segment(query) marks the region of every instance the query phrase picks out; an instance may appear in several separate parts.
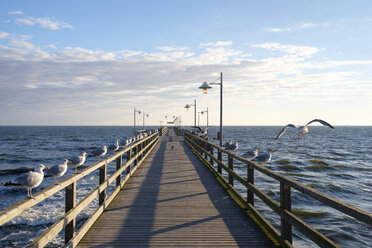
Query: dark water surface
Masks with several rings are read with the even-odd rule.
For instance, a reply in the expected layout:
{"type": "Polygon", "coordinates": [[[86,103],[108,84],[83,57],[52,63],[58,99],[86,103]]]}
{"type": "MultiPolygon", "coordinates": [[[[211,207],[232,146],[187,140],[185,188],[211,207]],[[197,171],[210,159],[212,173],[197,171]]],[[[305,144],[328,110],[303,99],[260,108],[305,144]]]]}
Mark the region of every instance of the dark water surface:
{"type": "MultiPolygon", "coordinates": [[[[224,138],[240,141],[237,153],[241,155],[248,149],[258,146],[262,151],[268,148],[277,150],[267,167],[281,173],[322,192],[372,213],[372,127],[337,127],[333,130],[325,127],[315,126],[309,127],[310,132],[303,137],[298,137],[294,130],[288,130],[278,141],[273,140],[282,127],[271,126],[238,126],[234,127],[224,127],[224,138]]],[[[50,166],[63,162],[63,159],[79,154],[83,151],[90,151],[100,146],[113,144],[117,138],[122,140],[133,135],[133,127],[54,127],[21,126],[9,127],[1,126],[0,131],[0,185],[18,175],[41,163],[50,166]]],[[[292,209],[304,220],[343,247],[372,247],[372,228],[297,192],[292,189],[292,209]]],[[[29,209],[18,217],[0,227],[0,247],[24,247],[64,214],[64,191],[29,209]]],[[[27,196],[26,189],[0,187],[0,209],[4,209],[27,196]]],[[[279,202],[279,182],[256,172],[255,184],[273,199],[279,202]]],[[[80,180],[77,186],[79,199],[83,197],[98,185],[97,176],[92,174],[80,180]]],[[[265,216],[279,228],[280,218],[256,198],[255,205],[265,216]]],[[[301,247],[317,247],[294,229],[294,245],[301,247]]],[[[79,217],[80,222],[88,217],[98,203],[94,201],[79,217]]],[[[55,179],[46,178],[38,188],[33,190],[34,193],[53,184],[55,179]]],[[[59,247],[63,245],[63,232],[49,246],[59,247]]],[[[237,163],[234,168],[245,177],[246,173],[245,166],[237,163]]],[[[97,162],[96,158],[88,157],[85,165],[88,166],[97,162]]],[[[218,127],[210,127],[210,136],[214,136],[218,127]]],[[[245,188],[237,183],[238,189],[245,195],[245,188]]],[[[73,174],[73,169],[69,169],[63,178],[73,174]]],[[[153,130],[158,127],[148,127],[153,130]]]]}

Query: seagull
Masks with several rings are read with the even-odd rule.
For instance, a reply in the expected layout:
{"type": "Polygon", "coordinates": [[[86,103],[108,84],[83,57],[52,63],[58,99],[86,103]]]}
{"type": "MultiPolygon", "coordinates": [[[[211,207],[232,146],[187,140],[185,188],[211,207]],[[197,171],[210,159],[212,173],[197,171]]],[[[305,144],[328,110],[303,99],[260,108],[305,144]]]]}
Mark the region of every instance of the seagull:
{"type": "Polygon", "coordinates": [[[97,157],[99,158],[104,156],[105,154],[106,156],[107,150],[107,146],[105,145],[101,148],[97,148],[96,150],[92,151],[90,155],[93,156],[97,157]]]}
{"type": "Polygon", "coordinates": [[[226,146],[226,150],[232,151],[236,151],[238,148],[238,141],[234,143],[231,143],[227,148],[226,146]]]}
{"type": "Polygon", "coordinates": [[[276,152],[275,151],[271,149],[267,149],[267,152],[257,156],[253,159],[252,160],[252,161],[263,162],[261,163],[265,164],[270,162],[272,157],[272,152],[276,152]]]}
{"type": "Polygon", "coordinates": [[[6,186],[16,186],[22,188],[27,188],[28,197],[32,199],[36,199],[32,196],[32,188],[35,188],[40,185],[43,180],[44,176],[43,170],[48,168],[49,167],[45,167],[42,163],[39,166],[34,169],[34,171],[30,171],[26,173],[22,174],[8,182],[3,185],[6,186]]]}
{"type": "Polygon", "coordinates": [[[88,155],[89,154],[84,151],[83,151],[81,156],[75,156],[68,159],[69,163],[69,167],[74,167],[75,169],[75,174],[78,174],[77,170],[77,166],[78,167],[84,164],[84,163],[86,159],[86,155],[88,155]]]}
{"type": "Polygon", "coordinates": [[[329,127],[330,128],[334,129],[334,127],[330,124],[325,121],[319,119],[315,119],[309,122],[304,126],[299,126],[291,124],[289,124],[282,129],[275,139],[276,140],[283,135],[287,127],[297,128],[299,132],[298,137],[301,133],[304,137],[304,134],[308,132],[308,125],[309,125],[314,122],[318,122],[325,126],[329,127]]]}
{"type": "Polygon", "coordinates": [[[223,146],[225,149],[229,149],[227,148],[229,147],[233,144],[232,141],[233,140],[230,140],[224,144],[223,146]]]}
{"type": "Polygon", "coordinates": [[[65,162],[62,164],[57,165],[53,166],[45,171],[44,176],[45,177],[54,177],[56,184],[56,185],[60,185],[58,182],[58,178],[62,176],[66,173],[68,166],[67,164],[70,162],[69,160],[65,159],[65,162]]]}
{"type": "Polygon", "coordinates": [[[258,147],[254,147],[253,149],[249,150],[245,153],[244,152],[243,157],[247,157],[249,159],[255,159],[253,158],[257,157],[258,153],[258,147]]]}
{"type": "Polygon", "coordinates": [[[114,152],[118,150],[119,148],[119,141],[121,140],[117,139],[115,144],[109,146],[108,148],[109,150],[114,152]]]}

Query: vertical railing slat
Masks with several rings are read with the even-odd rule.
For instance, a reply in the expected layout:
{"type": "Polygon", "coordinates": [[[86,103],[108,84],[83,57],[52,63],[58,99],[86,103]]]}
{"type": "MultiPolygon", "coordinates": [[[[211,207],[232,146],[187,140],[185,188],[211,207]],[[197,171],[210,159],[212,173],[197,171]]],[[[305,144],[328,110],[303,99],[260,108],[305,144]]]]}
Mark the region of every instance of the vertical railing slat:
{"type": "MultiPolygon", "coordinates": [[[[233,159],[231,155],[229,153],[228,155],[228,168],[232,170],[234,169],[233,164],[233,159]]],[[[234,184],[234,178],[229,172],[228,178],[229,184],[233,186],[234,184]]]]}
{"type": "MultiPolygon", "coordinates": [[[[73,182],[73,183],[66,187],[65,198],[65,214],[76,206],[76,182],[73,182]]],[[[74,217],[73,220],[66,225],[65,228],[65,244],[66,244],[74,237],[75,231],[76,220],[74,217]]]]}
{"type": "MultiPolygon", "coordinates": [[[[119,170],[122,166],[122,155],[120,155],[116,160],[116,169],[119,170]]],[[[121,177],[122,179],[121,173],[116,179],[116,186],[119,186],[121,182],[121,177]]]]}
{"type": "MultiPolygon", "coordinates": [[[[282,182],[280,182],[280,206],[285,210],[291,211],[291,193],[290,186],[289,186],[282,182]]],[[[281,231],[283,239],[288,240],[291,244],[292,242],[292,227],[290,223],[283,218],[281,216],[281,231]]]]}
{"type": "MultiPolygon", "coordinates": [[[[247,166],[247,179],[248,183],[254,184],[254,168],[251,166],[247,166]]],[[[253,207],[254,205],[254,193],[247,188],[247,202],[251,204],[253,207]]]]}
{"type": "MultiPolygon", "coordinates": [[[[107,163],[104,164],[104,165],[100,167],[99,172],[99,184],[100,184],[104,183],[107,179],[107,163]]],[[[106,196],[106,189],[101,192],[100,191],[99,198],[99,205],[101,205],[105,202],[106,196]]]]}

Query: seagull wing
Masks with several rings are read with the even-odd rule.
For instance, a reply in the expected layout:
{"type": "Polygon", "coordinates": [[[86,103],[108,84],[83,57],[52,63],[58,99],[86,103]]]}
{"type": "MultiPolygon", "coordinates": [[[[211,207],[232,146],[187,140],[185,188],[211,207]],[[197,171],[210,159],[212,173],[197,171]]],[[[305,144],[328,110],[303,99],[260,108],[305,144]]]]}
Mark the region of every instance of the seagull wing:
{"type": "Polygon", "coordinates": [[[296,126],[292,124],[289,124],[283,128],[280,132],[275,139],[276,140],[281,137],[284,133],[286,129],[286,128],[290,127],[294,128],[298,128],[296,126]]]}
{"type": "Polygon", "coordinates": [[[330,128],[334,129],[334,127],[330,124],[325,121],[324,121],[320,119],[315,119],[306,124],[306,126],[307,126],[314,122],[318,122],[325,126],[329,127],[330,128]]]}

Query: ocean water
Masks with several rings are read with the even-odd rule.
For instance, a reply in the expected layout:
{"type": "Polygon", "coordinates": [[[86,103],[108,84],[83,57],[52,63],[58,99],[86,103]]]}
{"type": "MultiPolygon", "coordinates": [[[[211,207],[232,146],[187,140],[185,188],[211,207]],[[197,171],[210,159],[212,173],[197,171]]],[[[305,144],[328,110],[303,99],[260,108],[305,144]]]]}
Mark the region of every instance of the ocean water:
{"type": "MultiPolygon", "coordinates": [[[[271,161],[267,167],[327,194],[372,213],[372,127],[337,127],[333,130],[319,126],[309,126],[309,133],[302,137],[298,137],[294,130],[288,130],[278,141],[273,140],[282,127],[271,127],[236,126],[223,128],[225,140],[239,141],[239,150],[235,153],[242,155],[246,150],[257,146],[263,151],[269,147],[276,150],[271,161]]],[[[2,126],[0,130],[0,185],[41,163],[50,166],[63,162],[63,159],[79,154],[83,151],[90,151],[100,146],[113,144],[116,139],[122,140],[133,135],[133,127],[49,127],[25,126],[8,127],[2,126]]],[[[372,228],[369,226],[330,208],[312,199],[292,190],[292,209],[304,220],[343,247],[372,247],[372,228]]],[[[64,214],[64,190],[46,200],[38,204],[11,221],[0,227],[0,247],[24,247],[64,214]]],[[[27,190],[0,186],[0,209],[3,209],[27,197],[27,190]]],[[[255,176],[255,184],[275,200],[279,202],[279,182],[257,172],[255,176]]],[[[97,175],[92,174],[79,181],[77,187],[79,200],[98,185],[97,175]]],[[[279,230],[280,220],[277,215],[256,198],[255,205],[279,230]]],[[[294,228],[294,245],[300,247],[317,247],[294,228]]],[[[92,212],[98,203],[94,202],[77,218],[78,227],[92,212]]],[[[47,247],[61,247],[64,241],[63,231],[47,247]]],[[[43,182],[33,193],[54,184],[54,178],[46,178],[43,182]]],[[[235,168],[238,173],[246,176],[246,166],[236,162],[235,168]]],[[[88,157],[84,167],[98,162],[96,158],[88,157]]],[[[245,196],[245,187],[236,183],[238,190],[245,196]]],[[[210,127],[210,136],[214,136],[219,127],[210,127]]],[[[114,171],[115,163],[110,163],[108,170],[109,175],[114,171]]],[[[64,177],[72,175],[74,170],[70,168],[64,177]]],[[[147,127],[153,129],[159,127],[147,127]]]]}

